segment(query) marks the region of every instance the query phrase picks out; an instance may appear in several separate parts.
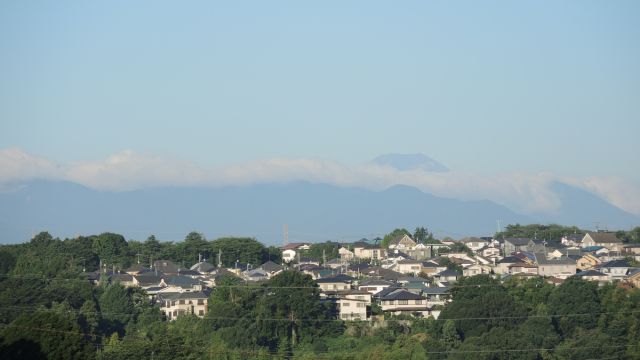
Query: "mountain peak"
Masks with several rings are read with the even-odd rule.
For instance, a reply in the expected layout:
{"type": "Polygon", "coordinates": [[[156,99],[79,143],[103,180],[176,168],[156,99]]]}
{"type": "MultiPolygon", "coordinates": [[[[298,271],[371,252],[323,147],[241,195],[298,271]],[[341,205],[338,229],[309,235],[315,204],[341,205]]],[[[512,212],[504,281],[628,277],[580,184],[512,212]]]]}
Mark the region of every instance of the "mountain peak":
{"type": "Polygon", "coordinates": [[[450,170],[447,167],[426,155],[419,153],[415,154],[387,154],[376,157],[372,162],[378,165],[389,166],[399,171],[414,170],[422,170],[428,172],[446,172],[450,170]]]}

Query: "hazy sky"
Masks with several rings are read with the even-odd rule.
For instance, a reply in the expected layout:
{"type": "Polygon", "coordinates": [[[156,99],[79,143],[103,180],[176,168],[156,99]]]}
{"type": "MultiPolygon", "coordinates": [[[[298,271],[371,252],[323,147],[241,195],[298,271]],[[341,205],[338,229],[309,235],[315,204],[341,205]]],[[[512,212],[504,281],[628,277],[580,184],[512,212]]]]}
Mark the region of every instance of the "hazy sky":
{"type": "Polygon", "coordinates": [[[36,155],[63,162],[103,159],[124,150],[180,158],[206,166],[220,166],[272,157],[309,157],[358,164],[384,153],[425,153],[456,170],[487,174],[524,171],[547,171],[564,176],[617,176],[640,184],[640,169],[638,165],[640,122],[640,1],[370,1],[354,1],[234,1],[228,2],[94,1],[5,1],[0,3],[0,148],[19,148],[36,155]]]}

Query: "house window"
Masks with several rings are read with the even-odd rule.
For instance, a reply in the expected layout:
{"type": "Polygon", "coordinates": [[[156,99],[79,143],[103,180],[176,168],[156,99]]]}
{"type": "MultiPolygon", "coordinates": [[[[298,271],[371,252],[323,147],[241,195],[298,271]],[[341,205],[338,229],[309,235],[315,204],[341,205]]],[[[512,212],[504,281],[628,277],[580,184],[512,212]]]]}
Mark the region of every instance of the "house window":
{"type": "Polygon", "coordinates": [[[359,300],[364,300],[364,296],[356,296],[356,299],[359,300]]]}
{"type": "Polygon", "coordinates": [[[398,305],[408,305],[408,300],[398,300],[398,305]]]}
{"type": "Polygon", "coordinates": [[[334,290],[338,288],[337,287],[336,284],[333,284],[332,287],[334,290]]]}
{"type": "Polygon", "coordinates": [[[198,313],[199,316],[204,316],[204,310],[199,310],[198,313]]]}
{"type": "Polygon", "coordinates": [[[366,306],[364,303],[357,303],[357,307],[360,308],[362,308],[366,306]]]}
{"type": "Polygon", "coordinates": [[[197,303],[199,305],[204,305],[204,300],[203,299],[199,299],[197,303]]]}
{"type": "Polygon", "coordinates": [[[415,305],[421,305],[422,304],[422,300],[415,300],[415,305]]]}
{"type": "Polygon", "coordinates": [[[345,302],[341,304],[343,305],[342,306],[346,307],[350,306],[350,303],[346,302],[345,302]]]}
{"type": "Polygon", "coordinates": [[[179,304],[182,304],[180,305],[185,304],[185,300],[179,300],[179,304]]]}

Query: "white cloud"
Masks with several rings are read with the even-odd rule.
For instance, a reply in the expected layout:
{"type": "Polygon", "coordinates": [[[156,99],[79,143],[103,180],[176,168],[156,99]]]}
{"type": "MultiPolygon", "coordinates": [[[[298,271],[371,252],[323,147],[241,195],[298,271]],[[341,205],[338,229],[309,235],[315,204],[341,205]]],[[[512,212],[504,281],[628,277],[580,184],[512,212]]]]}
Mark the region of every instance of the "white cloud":
{"type": "Polygon", "coordinates": [[[117,191],[156,186],[208,186],[239,185],[270,182],[283,182],[299,180],[380,190],[399,184],[413,186],[435,195],[466,200],[491,200],[523,213],[552,213],[560,207],[560,201],[550,188],[551,181],[561,181],[591,191],[623,209],[640,215],[640,187],[616,178],[562,178],[549,173],[510,173],[490,177],[471,173],[453,171],[442,173],[430,173],[419,170],[399,171],[390,167],[371,164],[349,166],[333,161],[318,159],[300,159],[278,158],[261,160],[219,168],[204,168],[188,161],[149,154],[140,154],[126,150],[99,161],[78,162],[61,165],[51,161],[31,155],[17,148],[0,150],[0,184],[23,180],[41,178],[73,181],[92,188],[117,191]]]}

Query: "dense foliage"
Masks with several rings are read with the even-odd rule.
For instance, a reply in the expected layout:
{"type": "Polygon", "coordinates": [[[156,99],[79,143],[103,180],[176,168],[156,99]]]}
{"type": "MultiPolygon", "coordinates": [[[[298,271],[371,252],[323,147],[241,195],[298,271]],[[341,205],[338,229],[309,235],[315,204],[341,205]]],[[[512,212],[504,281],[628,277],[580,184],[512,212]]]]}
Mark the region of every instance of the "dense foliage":
{"type": "Polygon", "coordinates": [[[230,260],[262,261],[271,256],[267,248],[256,246],[253,239],[238,239],[234,250],[231,238],[208,241],[192,232],[184,243],[167,244],[151,238],[144,242],[123,242],[115,233],[60,241],[43,232],[26,244],[0,247],[0,359],[272,359],[276,358],[383,359],[577,359],[597,358],[640,359],[640,290],[615,284],[599,287],[594,283],[571,278],[557,287],[540,278],[522,279],[515,278],[502,282],[485,275],[461,279],[452,291],[453,301],[444,308],[438,320],[389,317],[374,326],[364,322],[344,323],[336,319],[334,306],[320,298],[318,288],[308,275],[286,270],[260,286],[242,286],[235,277],[222,277],[209,297],[209,311],[205,317],[185,316],[168,323],[141,290],[122,287],[118,284],[94,286],[81,276],[83,268],[96,269],[103,255],[120,264],[133,263],[139,257],[166,258],[177,262],[190,260],[206,249],[228,251],[230,260]]]}

